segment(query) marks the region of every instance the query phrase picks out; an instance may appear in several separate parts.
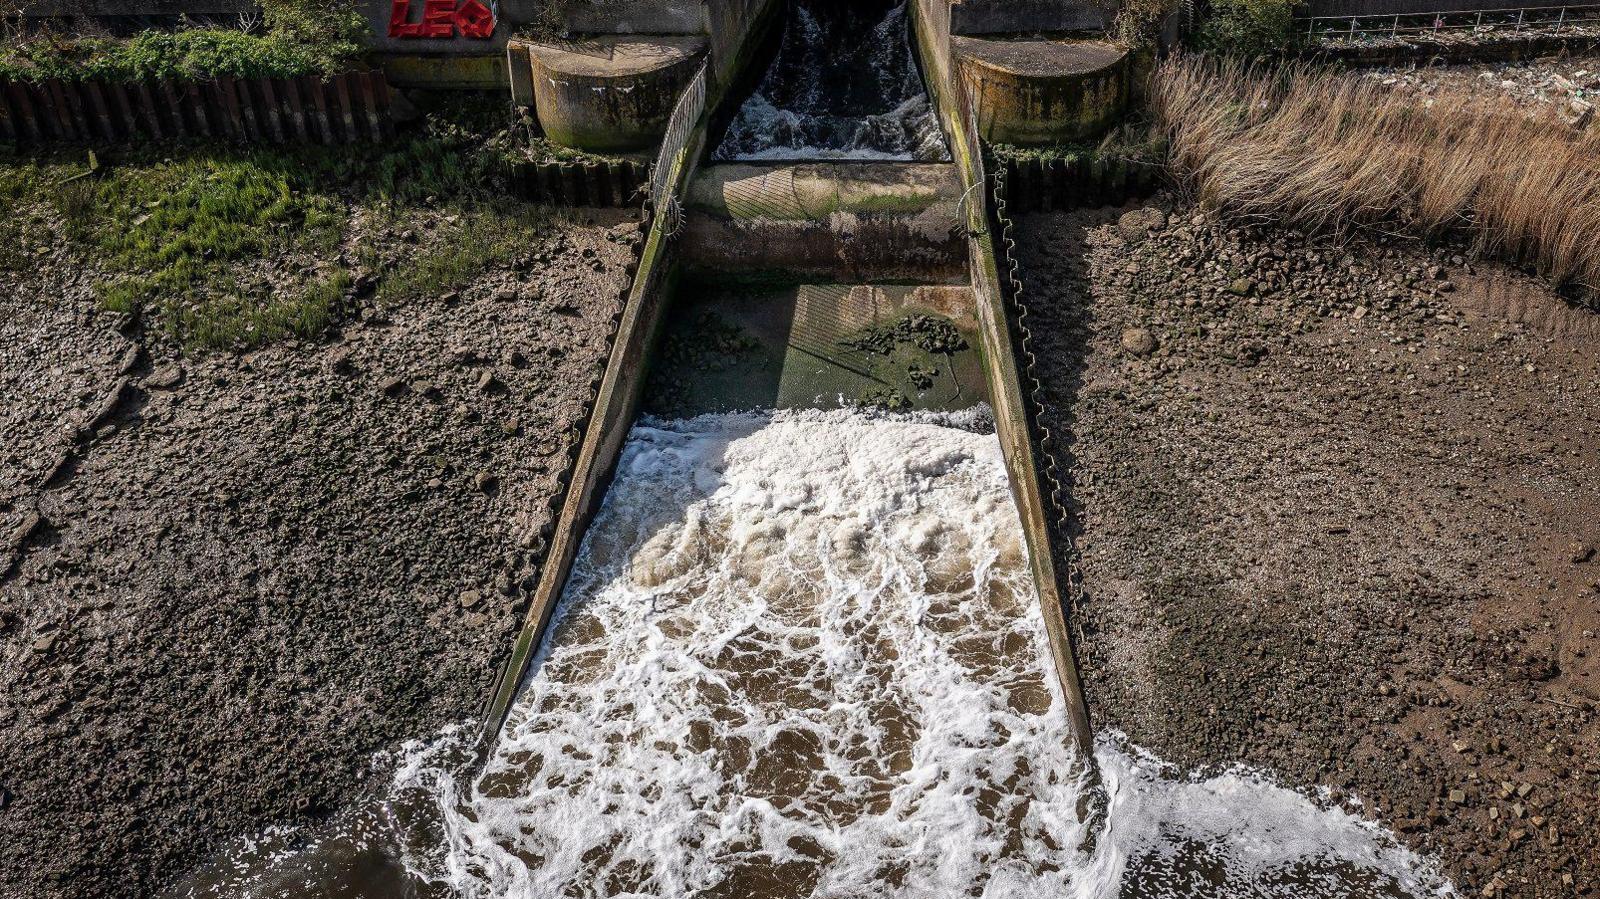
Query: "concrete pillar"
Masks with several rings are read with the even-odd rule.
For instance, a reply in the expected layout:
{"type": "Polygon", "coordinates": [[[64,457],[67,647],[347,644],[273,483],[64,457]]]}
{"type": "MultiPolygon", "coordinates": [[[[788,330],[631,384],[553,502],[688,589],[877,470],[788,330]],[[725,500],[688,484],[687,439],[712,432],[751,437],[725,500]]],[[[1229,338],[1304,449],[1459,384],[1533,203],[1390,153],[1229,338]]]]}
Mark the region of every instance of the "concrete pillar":
{"type": "Polygon", "coordinates": [[[540,123],[549,139],[559,144],[593,152],[610,153],[648,150],[658,143],[682,89],[692,80],[707,46],[704,37],[604,35],[572,41],[529,45],[532,91],[540,123]]]}
{"type": "Polygon", "coordinates": [[[1094,137],[1104,133],[1120,118],[1126,108],[1132,75],[1128,50],[1107,41],[1074,39],[992,39],[958,36],[951,38],[960,74],[978,107],[981,136],[992,142],[1031,146],[1066,143],[1094,137]]]}

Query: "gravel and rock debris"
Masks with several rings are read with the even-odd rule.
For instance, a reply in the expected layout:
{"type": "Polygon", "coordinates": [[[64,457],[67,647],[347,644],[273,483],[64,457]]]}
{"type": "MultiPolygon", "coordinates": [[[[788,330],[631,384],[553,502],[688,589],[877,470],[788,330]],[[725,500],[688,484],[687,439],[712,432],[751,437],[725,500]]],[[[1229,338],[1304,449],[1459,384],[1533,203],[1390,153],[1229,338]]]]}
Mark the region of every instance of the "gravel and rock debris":
{"type": "Polygon", "coordinates": [[[1234,228],[1169,196],[1143,207],[1030,216],[1019,221],[1020,253],[1051,430],[1068,436],[1056,461],[1069,476],[1081,593],[1073,599],[1086,688],[1096,726],[1114,728],[1166,758],[1200,768],[1243,761],[1304,787],[1326,786],[1439,858],[1467,896],[1586,897],[1600,892],[1600,533],[1600,314],[1567,301],[1536,279],[1462,251],[1378,238],[1336,245],[1280,230],[1234,228]]]}
{"type": "MultiPolygon", "coordinates": [[[[627,283],[639,232],[623,213],[596,213],[530,234],[526,251],[494,264],[463,288],[388,303],[358,280],[354,309],[325,341],[286,341],[238,354],[187,353],[131,319],[100,312],[93,297],[94,272],[67,257],[0,282],[0,536],[0,894],[22,897],[150,896],[230,838],[278,824],[314,823],[364,793],[374,753],[477,714],[516,632],[559,486],[627,283]]],[[[436,232],[371,232],[375,260],[426,251],[436,232]]]]}
{"type": "Polygon", "coordinates": [[[1431,66],[1379,67],[1363,70],[1363,76],[1390,87],[1416,95],[1424,101],[1450,94],[1463,94],[1525,110],[1552,110],[1574,127],[1587,127],[1593,123],[1596,105],[1600,103],[1600,58],[1579,56],[1543,58],[1511,62],[1431,66]]]}

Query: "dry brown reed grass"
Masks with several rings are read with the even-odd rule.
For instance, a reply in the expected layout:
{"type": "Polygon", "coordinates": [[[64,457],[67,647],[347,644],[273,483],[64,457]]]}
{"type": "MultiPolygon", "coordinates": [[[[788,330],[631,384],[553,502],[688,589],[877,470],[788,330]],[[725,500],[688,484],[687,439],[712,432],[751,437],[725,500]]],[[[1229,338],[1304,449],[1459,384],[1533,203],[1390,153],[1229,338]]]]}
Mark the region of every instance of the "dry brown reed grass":
{"type": "Polygon", "coordinates": [[[1530,263],[1554,282],[1600,287],[1600,129],[1577,130],[1552,114],[1530,114],[1499,102],[1451,94],[1426,102],[1356,76],[1304,65],[1270,68],[1190,56],[1169,58],[1157,71],[1150,94],[1157,126],[1166,136],[1174,173],[1204,204],[1241,216],[1327,233],[1362,227],[1406,230],[1429,238],[1453,232],[1470,234],[1483,252],[1530,263]]]}

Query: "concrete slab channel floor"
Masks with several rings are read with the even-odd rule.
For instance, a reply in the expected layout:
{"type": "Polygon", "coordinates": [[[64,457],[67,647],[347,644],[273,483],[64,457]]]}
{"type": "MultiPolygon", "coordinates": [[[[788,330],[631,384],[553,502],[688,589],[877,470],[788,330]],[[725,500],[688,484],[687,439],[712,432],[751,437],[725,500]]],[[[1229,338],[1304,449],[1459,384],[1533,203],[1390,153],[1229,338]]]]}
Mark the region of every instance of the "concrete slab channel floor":
{"type": "Polygon", "coordinates": [[[767,284],[757,282],[693,280],[681,284],[643,396],[643,412],[665,419],[760,409],[833,409],[857,405],[878,406],[898,411],[959,411],[987,401],[987,391],[978,346],[971,288],[957,285],[879,285],[827,283],[767,284]]]}

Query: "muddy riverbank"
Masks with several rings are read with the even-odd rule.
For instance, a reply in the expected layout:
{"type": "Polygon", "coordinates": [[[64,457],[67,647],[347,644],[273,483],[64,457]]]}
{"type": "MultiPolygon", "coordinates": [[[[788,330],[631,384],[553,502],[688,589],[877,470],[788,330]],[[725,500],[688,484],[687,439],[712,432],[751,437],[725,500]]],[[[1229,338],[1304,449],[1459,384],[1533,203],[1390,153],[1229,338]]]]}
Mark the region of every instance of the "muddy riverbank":
{"type": "MultiPolygon", "coordinates": [[[[8,437],[0,458],[0,894],[35,897],[149,896],[229,837],[321,820],[364,790],[373,753],[477,713],[514,634],[561,472],[600,365],[638,231],[621,213],[557,218],[458,288],[397,300],[356,280],[350,312],[324,340],[282,341],[245,353],[186,351],[128,318],[101,311],[91,293],[96,275],[61,250],[0,287],[0,416],[8,437]]],[[[455,238],[447,222],[423,212],[408,224],[354,234],[351,249],[380,265],[455,238]]]]}
{"type": "Polygon", "coordinates": [[[1031,216],[1019,228],[1052,427],[1068,437],[1057,461],[1070,476],[1082,590],[1075,602],[1086,688],[1097,727],[1116,728],[1168,759],[1199,768],[1239,762],[1262,767],[1301,787],[1327,786],[1438,856],[1468,895],[1591,896],[1600,886],[1600,639],[1600,316],[1569,304],[1536,280],[1500,266],[1399,242],[1334,248],[1282,233],[1232,231],[1170,200],[1153,208],[1031,216]]]}

